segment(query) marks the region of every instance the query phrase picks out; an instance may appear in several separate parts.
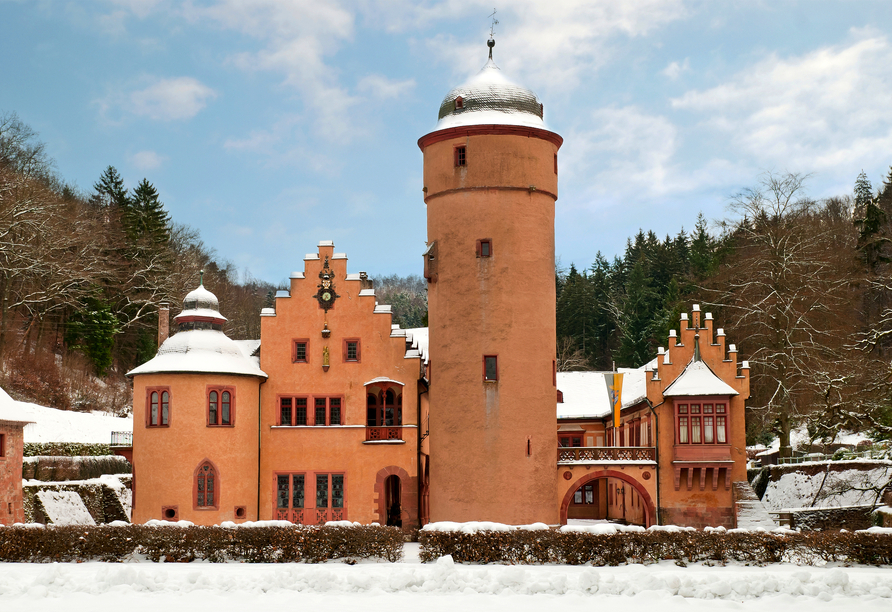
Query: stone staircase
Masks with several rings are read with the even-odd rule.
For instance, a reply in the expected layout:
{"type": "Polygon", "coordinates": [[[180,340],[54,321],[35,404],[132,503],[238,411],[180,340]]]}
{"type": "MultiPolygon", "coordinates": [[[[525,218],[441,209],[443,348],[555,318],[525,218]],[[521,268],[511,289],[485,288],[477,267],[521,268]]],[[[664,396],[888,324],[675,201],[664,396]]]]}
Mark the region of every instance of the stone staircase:
{"type": "Polygon", "coordinates": [[[751,529],[761,528],[768,530],[778,527],[777,523],[770,515],[749,483],[745,481],[732,483],[732,490],[736,520],[736,528],[751,529]]]}

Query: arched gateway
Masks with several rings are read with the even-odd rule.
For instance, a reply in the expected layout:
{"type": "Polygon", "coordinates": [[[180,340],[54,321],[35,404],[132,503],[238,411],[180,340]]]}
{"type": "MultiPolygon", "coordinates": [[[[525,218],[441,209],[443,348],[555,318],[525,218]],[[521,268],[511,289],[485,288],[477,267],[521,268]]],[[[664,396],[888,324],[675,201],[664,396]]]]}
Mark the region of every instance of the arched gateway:
{"type": "Polygon", "coordinates": [[[560,510],[560,524],[567,524],[568,518],[619,519],[648,527],[656,523],[656,509],[653,499],[645,487],[633,477],[622,471],[604,469],[590,472],[573,482],[566,492],[562,500],[560,510]],[[577,516],[568,516],[576,510],[577,516]]]}

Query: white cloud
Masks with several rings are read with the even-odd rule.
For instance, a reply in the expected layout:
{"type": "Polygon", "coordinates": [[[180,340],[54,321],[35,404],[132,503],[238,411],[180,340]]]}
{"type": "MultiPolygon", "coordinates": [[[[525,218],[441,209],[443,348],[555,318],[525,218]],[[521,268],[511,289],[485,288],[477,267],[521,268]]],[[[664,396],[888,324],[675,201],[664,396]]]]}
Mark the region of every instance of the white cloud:
{"type": "Polygon", "coordinates": [[[414,88],[416,84],[414,79],[410,79],[401,81],[392,80],[382,75],[369,75],[360,80],[357,86],[358,91],[371,94],[377,100],[398,98],[406,94],[414,88]]]}
{"type": "Polygon", "coordinates": [[[673,80],[678,78],[681,73],[689,71],[690,67],[688,57],[680,64],[676,61],[671,62],[663,71],[662,69],[661,74],[673,80]]]}
{"type": "Polygon", "coordinates": [[[260,41],[264,46],[258,51],[236,53],[230,58],[234,64],[246,70],[265,70],[283,74],[285,84],[295,88],[301,95],[302,100],[315,116],[314,129],[332,140],[344,142],[361,131],[361,126],[351,121],[352,111],[359,103],[359,99],[351,94],[348,89],[339,83],[338,71],[325,63],[325,55],[335,53],[340,42],[351,39],[354,31],[354,15],[334,2],[317,2],[313,0],[221,0],[208,6],[186,5],[182,14],[189,20],[195,22],[211,22],[224,29],[237,31],[260,41]]]}
{"type": "Polygon", "coordinates": [[[129,97],[130,106],[129,110],[135,114],[162,121],[181,120],[193,117],[206,106],[208,100],[215,98],[217,94],[213,90],[194,78],[188,77],[179,77],[167,79],[160,79],[144,89],[132,92],[129,97]]]}
{"type": "MultiPolygon", "coordinates": [[[[539,0],[518,0],[495,16],[502,21],[496,28],[495,60],[506,73],[531,85],[541,85],[557,89],[572,89],[611,59],[612,43],[617,36],[632,38],[644,37],[668,23],[685,17],[688,11],[683,0],[565,0],[558,2],[543,2],[539,0]]],[[[485,59],[489,22],[485,18],[492,10],[492,4],[484,0],[471,2],[413,5],[386,2],[381,8],[393,20],[408,28],[447,18],[467,20],[473,18],[481,23],[479,36],[472,40],[459,43],[442,36],[427,40],[428,47],[444,61],[454,65],[457,74],[466,75],[481,67],[485,59]]]]}
{"type": "Polygon", "coordinates": [[[677,128],[664,117],[647,114],[638,108],[631,107],[605,108],[594,111],[586,124],[594,127],[569,134],[561,156],[561,177],[580,180],[589,185],[620,185],[638,193],[662,194],[671,188],[669,184],[672,161],[677,148],[677,128]]]}
{"type": "Polygon", "coordinates": [[[240,139],[231,138],[226,140],[223,145],[225,149],[230,150],[257,152],[268,152],[273,145],[280,141],[280,137],[270,132],[262,130],[252,130],[246,138],[240,139]]]}
{"type": "Polygon", "coordinates": [[[157,169],[162,165],[167,158],[158,154],[154,151],[148,150],[140,151],[130,156],[130,163],[136,168],[143,171],[157,169]]]}
{"type": "Polygon", "coordinates": [[[796,57],[782,58],[774,54],[734,75],[726,82],[710,89],[690,91],[671,102],[674,108],[700,113],[702,126],[729,139],[731,145],[761,160],[787,168],[811,171],[839,169],[841,164],[853,167],[887,157],[892,147],[892,124],[889,119],[889,101],[892,90],[892,50],[887,37],[854,31],[856,40],[847,45],[827,47],[796,57]]]}

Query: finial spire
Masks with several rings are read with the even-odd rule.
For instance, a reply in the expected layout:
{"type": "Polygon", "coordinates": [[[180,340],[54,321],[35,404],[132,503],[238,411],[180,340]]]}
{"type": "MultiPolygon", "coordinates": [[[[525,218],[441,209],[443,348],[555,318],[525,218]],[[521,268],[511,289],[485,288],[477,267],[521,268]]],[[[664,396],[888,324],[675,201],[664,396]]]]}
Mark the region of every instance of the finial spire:
{"type": "Polygon", "coordinates": [[[694,339],[694,351],[693,360],[696,362],[702,361],[700,348],[699,341],[699,334],[695,334],[694,339]]]}
{"type": "Polygon", "coordinates": [[[200,286],[203,286],[203,279],[204,269],[200,270],[200,286]]]}
{"type": "Polygon", "coordinates": [[[489,60],[492,60],[492,51],[495,44],[494,35],[494,31],[495,25],[499,24],[499,21],[495,18],[496,10],[494,7],[493,13],[489,16],[491,19],[491,26],[489,39],[487,42],[489,49],[489,60]]]}

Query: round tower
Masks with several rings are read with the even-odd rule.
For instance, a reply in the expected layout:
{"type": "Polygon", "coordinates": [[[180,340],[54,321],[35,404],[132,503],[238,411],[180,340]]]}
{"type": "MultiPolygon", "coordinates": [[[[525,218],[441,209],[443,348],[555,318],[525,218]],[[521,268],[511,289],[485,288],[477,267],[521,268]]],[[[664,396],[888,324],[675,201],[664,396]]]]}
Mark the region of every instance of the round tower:
{"type": "Polygon", "coordinates": [[[257,520],[259,503],[257,483],[258,465],[258,399],[261,385],[268,377],[259,367],[257,358],[250,356],[253,344],[233,341],[221,331],[226,319],[220,312],[217,298],[201,284],[184,298],[182,312],[175,317],[177,332],[162,343],[155,357],[127,373],[133,380],[133,498],[132,523],[142,523],[152,519],[187,520],[200,525],[212,525],[227,521],[257,520]]]}
{"type": "Polygon", "coordinates": [[[488,63],[469,82],[448,92],[440,107],[437,129],[418,140],[424,158],[424,189],[427,212],[428,245],[424,258],[428,286],[431,371],[430,406],[430,516],[432,521],[488,520],[511,524],[558,523],[556,446],[554,213],[557,196],[557,154],[563,138],[545,128],[542,104],[533,92],[510,82],[492,60],[492,39],[488,63]]]}

